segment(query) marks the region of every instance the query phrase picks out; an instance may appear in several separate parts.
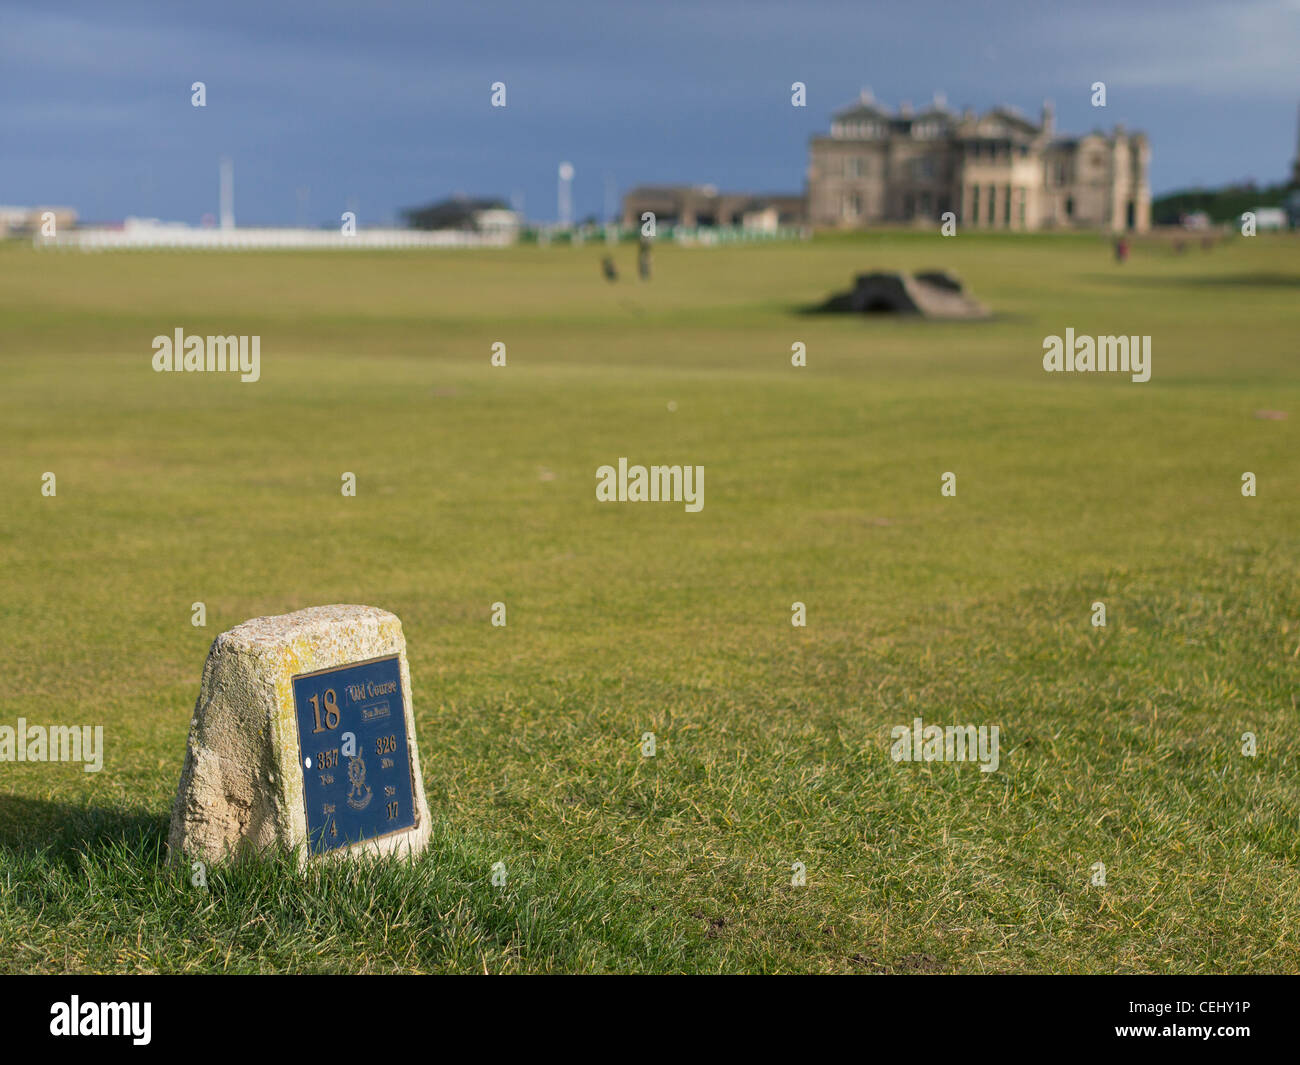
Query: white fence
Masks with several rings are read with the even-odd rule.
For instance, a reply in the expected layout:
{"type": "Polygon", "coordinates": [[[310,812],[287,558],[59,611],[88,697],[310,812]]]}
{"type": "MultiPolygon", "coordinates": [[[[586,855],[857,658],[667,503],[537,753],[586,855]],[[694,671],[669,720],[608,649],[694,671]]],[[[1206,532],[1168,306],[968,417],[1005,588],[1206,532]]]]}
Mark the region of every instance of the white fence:
{"type": "Polygon", "coordinates": [[[33,242],[37,248],[74,249],[84,251],[105,251],[129,249],[247,250],[252,249],[416,249],[508,246],[516,242],[515,234],[510,232],[484,233],[460,231],[429,231],[398,229],[361,229],[346,235],[339,231],[286,228],[199,228],[177,225],[130,223],[121,228],[87,228],[75,229],[51,238],[36,237],[33,242]]]}
{"type": "MultiPolygon", "coordinates": [[[[259,249],[363,249],[380,250],[505,247],[517,243],[522,236],[526,242],[583,244],[638,239],[640,228],[616,226],[564,229],[557,227],[539,227],[521,232],[513,229],[484,232],[451,230],[431,231],[403,229],[359,229],[350,235],[331,229],[271,228],[205,228],[130,219],[124,226],[71,228],[54,237],[33,237],[35,248],[104,251],[138,249],[248,250],[259,249]]],[[[805,227],[785,227],[769,230],[744,229],[737,227],[686,227],[668,225],[660,227],[657,239],[681,244],[710,245],[809,239],[810,230],[805,227]]]]}

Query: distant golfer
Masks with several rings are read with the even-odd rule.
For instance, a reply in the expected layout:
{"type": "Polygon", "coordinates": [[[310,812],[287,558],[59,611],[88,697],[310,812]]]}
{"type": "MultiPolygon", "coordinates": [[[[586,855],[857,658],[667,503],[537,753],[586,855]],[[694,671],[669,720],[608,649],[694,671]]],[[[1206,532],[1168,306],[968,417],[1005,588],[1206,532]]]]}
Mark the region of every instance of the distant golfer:
{"type": "Polygon", "coordinates": [[[617,268],[612,256],[606,255],[602,260],[602,270],[606,279],[611,282],[616,282],[618,278],[617,268]]]}
{"type": "Polygon", "coordinates": [[[643,236],[640,241],[638,256],[638,272],[641,280],[648,281],[651,276],[652,259],[651,252],[651,242],[649,238],[643,236]]]}
{"type": "Polygon", "coordinates": [[[1121,264],[1127,261],[1129,250],[1129,245],[1126,237],[1120,237],[1115,242],[1114,248],[1116,261],[1121,264]]]}

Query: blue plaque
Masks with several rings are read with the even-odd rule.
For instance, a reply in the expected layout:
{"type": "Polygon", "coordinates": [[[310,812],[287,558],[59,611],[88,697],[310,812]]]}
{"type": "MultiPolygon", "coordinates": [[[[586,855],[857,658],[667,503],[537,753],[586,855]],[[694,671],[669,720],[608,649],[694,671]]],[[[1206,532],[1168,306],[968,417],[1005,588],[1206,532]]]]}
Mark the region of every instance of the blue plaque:
{"type": "Polygon", "coordinates": [[[412,828],[417,823],[399,659],[396,655],[293,677],[292,682],[299,735],[309,852],[315,854],[412,828]]]}

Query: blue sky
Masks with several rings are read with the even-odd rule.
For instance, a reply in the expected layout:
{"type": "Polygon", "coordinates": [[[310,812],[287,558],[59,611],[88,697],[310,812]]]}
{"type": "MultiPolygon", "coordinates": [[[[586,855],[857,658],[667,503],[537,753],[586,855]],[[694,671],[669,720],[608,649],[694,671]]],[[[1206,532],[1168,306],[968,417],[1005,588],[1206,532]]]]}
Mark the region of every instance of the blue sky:
{"type": "Polygon", "coordinates": [[[1300,83],[1300,0],[1021,2],[693,2],[509,3],[311,2],[0,2],[0,204],[68,203],[97,221],[140,215],[195,222],[217,209],[218,157],[235,159],[237,218],[241,224],[337,222],[342,210],[355,209],[360,225],[387,223],[403,208],[455,193],[516,198],[533,219],[556,217],[556,165],[565,158],[575,164],[575,214],[603,214],[608,190],[655,182],[712,183],[728,189],[773,192],[802,189],[809,136],[828,127],[829,115],[869,85],[882,102],[925,104],[938,89],[956,109],[1012,104],[1036,115],[1045,96],[1055,101],[1058,128],[1072,133],[1119,123],[1147,131],[1152,141],[1152,184],[1155,191],[1252,177],[1264,184],[1285,177],[1295,153],[1300,83]],[[806,109],[790,106],[790,85],[797,79],[809,87],[806,109]],[[1089,86],[1098,79],[1107,83],[1107,108],[1092,108],[1089,86]],[[507,108],[489,106],[493,81],[507,83],[507,108]],[[205,81],[208,107],[192,108],[190,85],[205,81]]]}

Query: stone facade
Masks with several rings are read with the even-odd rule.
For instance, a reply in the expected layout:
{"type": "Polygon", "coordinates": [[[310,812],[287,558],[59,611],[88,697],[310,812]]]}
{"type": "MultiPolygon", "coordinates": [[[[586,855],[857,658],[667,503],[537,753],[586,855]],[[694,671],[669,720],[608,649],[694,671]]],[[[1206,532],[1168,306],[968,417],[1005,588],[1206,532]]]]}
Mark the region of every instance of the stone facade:
{"type": "Polygon", "coordinates": [[[926,109],[914,113],[907,104],[892,114],[865,93],[859,101],[834,115],[829,135],[812,138],[808,176],[809,222],[822,227],[859,228],[879,224],[938,224],[944,212],[953,212],[960,226],[1020,230],[1072,227],[1144,232],[1150,227],[1149,148],[1145,134],[1115,130],[1065,138],[1055,133],[1051,105],[1045,105],[1038,123],[1009,108],[998,108],[982,116],[950,111],[940,96],[926,109]]]}

